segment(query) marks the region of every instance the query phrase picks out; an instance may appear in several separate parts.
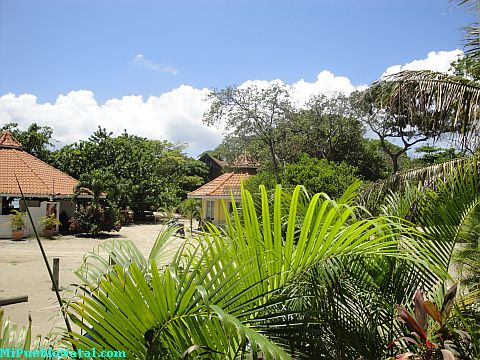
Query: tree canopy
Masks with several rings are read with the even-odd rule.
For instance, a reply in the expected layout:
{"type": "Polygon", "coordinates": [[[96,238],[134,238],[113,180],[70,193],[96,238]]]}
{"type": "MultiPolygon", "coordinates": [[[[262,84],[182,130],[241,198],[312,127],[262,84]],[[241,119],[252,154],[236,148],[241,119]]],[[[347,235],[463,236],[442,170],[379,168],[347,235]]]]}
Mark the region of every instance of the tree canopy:
{"type": "Polygon", "coordinates": [[[186,197],[186,193],[203,184],[207,173],[206,165],[184,155],[181,147],[165,141],[147,139],[127,133],[114,137],[104,129],[99,128],[87,141],[81,141],[64,147],[51,153],[51,163],[58,168],[74,177],[83,179],[100,176],[108,181],[104,182],[105,190],[113,204],[121,208],[129,207],[136,211],[149,209],[167,205],[178,204],[180,200],[186,197]]]}
{"type": "Polygon", "coordinates": [[[226,130],[226,134],[239,138],[242,142],[255,141],[267,148],[274,173],[278,171],[282,160],[279,155],[281,139],[284,135],[281,131],[280,125],[285,122],[293,108],[288,91],[283,85],[273,84],[264,89],[257,86],[250,86],[243,88],[228,87],[221,90],[213,90],[208,97],[211,102],[210,108],[204,115],[203,121],[208,125],[223,124],[226,130]]]}

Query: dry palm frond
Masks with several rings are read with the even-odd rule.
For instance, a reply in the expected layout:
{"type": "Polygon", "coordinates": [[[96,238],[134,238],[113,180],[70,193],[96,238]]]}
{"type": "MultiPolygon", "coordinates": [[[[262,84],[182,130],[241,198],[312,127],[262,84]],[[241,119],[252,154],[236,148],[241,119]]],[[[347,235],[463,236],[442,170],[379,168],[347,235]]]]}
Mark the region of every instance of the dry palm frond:
{"type": "Polygon", "coordinates": [[[458,138],[462,140],[462,144],[466,144],[480,134],[480,84],[475,81],[456,76],[430,71],[403,71],[376,83],[380,85],[387,84],[386,90],[381,93],[381,101],[389,106],[390,110],[402,116],[406,125],[421,127],[435,137],[442,133],[449,132],[452,138],[458,138]]]}
{"type": "Polygon", "coordinates": [[[360,194],[359,199],[360,203],[369,209],[376,208],[383,200],[386,195],[393,191],[401,191],[408,184],[416,184],[420,183],[427,188],[435,189],[439,179],[444,180],[453,174],[459,169],[466,169],[471,172],[476,172],[480,174],[480,169],[479,165],[480,159],[480,154],[476,154],[471,156],[451,160],[437,164],[409,170],[397,173],[386,179],[383,179],[371,184],[360,194]]]}

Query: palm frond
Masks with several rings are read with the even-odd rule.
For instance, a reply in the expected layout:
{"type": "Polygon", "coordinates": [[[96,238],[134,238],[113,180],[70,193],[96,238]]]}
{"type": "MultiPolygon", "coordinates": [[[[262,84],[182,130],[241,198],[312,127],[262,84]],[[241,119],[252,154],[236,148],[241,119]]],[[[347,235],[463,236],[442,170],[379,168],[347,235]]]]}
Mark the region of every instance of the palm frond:
{"type": "Polygon", "coordinates": [[[384,202],[387,195],[393,192],[402,192],[410,183],[410,186],[420,184],[428,189],[436,190],[437,185],[448,180],[459,168],[463,168],[470,172],[476,172],[480,177],[480,154],[476,154],[471,156],[459,158],[428,166],[408,170],[394,174],[387,179],[383,179],[371,184],[360,193],[358,199],[360,204],[371,210],[378,209],[384,202]]]}
{"type": "Polygon", "coordinates": [[[176,227],[166,227],[159,233],[147,259],[142,253],[135,244],[134,241],[127,240],[123,241],[113,240],[108,240],[97,246],[91,251],[84,255],[83,263],[74,273],[83,283],[92,284],[96,283],[109,272],[113,265],[118,264],[124,268],[128,268],[133,263],[144,272],[148,272],[149,263],[153,260],[159,266],[163,266],[168,265],[168,260],[172,257],[176,250],[169,249],[166,245],[168,240],[175,234],[176,227]]]}
{"type": "Polygon", "coordinates": [[[469,141],[478,137],[480,133],[480,84],[475,81],[442,73],[427,71],[403,71],[388,77],[380,82],[387,84],[388,91],[381,92],[382,102],[406,114],[405,120],[407,125],[420,126],[428,131],[434,136],[446,131],[450,133],[451,137],[460,139],[465,146],[469,141]]]}
{"type": "MultiPolygon", "coordinates": [[[[31,347],[31,318],[29,315],[29,326],[19,326],[15,324],[11,323],[10,319],[4,319],[4,309],[0,307],[0,349],[24,349],[29,350],[31,347]]],[[[13,354],[11,358],[15,357],[13,354]]]]}
{"type": "MultiPolygon", "coordinates": [[[[349,205],[351,196],[347,194],[344,203],[338,203],[319,194],[309,197],[299,186],[288,196],[279,186],[274,193],[272,202],[265,188],[260,187],[261,206],[258,211],[252,196],[248,191],[242,190],[242,206],[240,212],[234,206],[225,234],[213,226],[209,226],[209,233],[197,238],[195,247],[185,243],[180,247],[168,266],[159,270],[155,255],[147,263],[147,269],[136,248],[131,245],[123,248],[111,243],[104,246],[107,253],[119,252],[117,265],[108,266],[100,248],[92,255],[89,264],[102,259],[97,267],[92,269],[83,268],[81,293],[69,303],[69,316],[89,337],[72,332],[74,340],[69,343],[82,348],[92,347],[92,337],[101,348],[125,348],[129,353],[129,358],[176,359],[196,349],[204,349],[212,359],[233,359],[248,354],[253,355],[261,351],[265,358],[281,359],[299,356],[299,348],[285,343],[277,336],[266,331],[263,321],[268,317],[292,319],[298,310],[291,308],[285,314],[285,289],[296,283],[314,269],[319,269],[327,286],[334,286],[343,278],[340,263],[349,263],[347,259],[377,259],[384,257],[418,263],[438,276],[443,276],[435,252],[425,246],[420,246],[422,234],[407,223],[396,218],[384,217],[357,219],[358,207],[349,205]]],[[[352,302],[346,297],[345,309],[351,308],[352,302]]]]}

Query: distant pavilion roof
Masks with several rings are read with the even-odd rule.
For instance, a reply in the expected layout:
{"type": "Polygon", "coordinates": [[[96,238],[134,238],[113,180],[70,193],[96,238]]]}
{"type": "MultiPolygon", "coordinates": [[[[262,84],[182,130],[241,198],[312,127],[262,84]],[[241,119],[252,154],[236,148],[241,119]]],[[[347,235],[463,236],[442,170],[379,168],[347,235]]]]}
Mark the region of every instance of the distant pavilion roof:
{"type": "Polygon", "coordinates": [[[16,140],[10,132],[11,131],[3,131],[0,135],[0,148],[12,148],[21,149],[22,145],[16,140]]]}
{"type": "Polygon", "coordinates": [[[193,191],[187,194],[189,198],[225,198],[229,199],[232,193],[235,198],[240,198],[241,186],[241,182],[246,180],[253,175],[246,173],[241,173],[229,172],[224,174],[223,174],[193,191]]]}
{"type": "Polygon", "coordinates": [[[246,152],[244,152],[237,157],[231,166],[233,168],[241,168],[256,169],[260,166],[259,165],[252,156],[251,156],[246,152]]]}
{"type": "MultiPolygon", "coordinates": [[[[28,153],[22,150],[22,146],[13,136],[9,131],[5,131],[0,134],[0,196],[20,196],[20,192],[15,175],[18,179],[23,192],[26,197],[72,197],[74,194],[74,188],[78,182],[77,180],[28,153]]],[[[82,197],[92,197],[86,195],[82,197]]]]}

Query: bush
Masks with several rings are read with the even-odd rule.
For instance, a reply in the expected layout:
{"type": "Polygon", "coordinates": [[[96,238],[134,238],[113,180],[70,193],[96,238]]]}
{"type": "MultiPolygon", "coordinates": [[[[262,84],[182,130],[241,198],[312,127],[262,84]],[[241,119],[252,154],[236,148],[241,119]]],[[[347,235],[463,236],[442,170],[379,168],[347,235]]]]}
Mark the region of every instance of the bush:
{"type": "Polygon", "coordinates": [[[320,192],[326,193],[333,198],[339,198],[344,192],[354,181],[358,180],[356,168],[345,163],[337,163],[323,159],[318,159],[304,155],[297,163],[286,165],[283,170],[279,173],[278,180],[273,173],[263,171],[249,178],[246,182],[246,189],[254,193],[258,192],[258,188],[260,184],[264,185],[268,189],[274,189],[277,182],[281,183],[282,187],[288,189],[293,188],[297,185],[303,185],[311,195],[320,192]]]}
{"type": "Polygon", "coordinates": [[[98,234],[104,232],[119,231],[121,227],[120,215],[117,209],[113,207],[103,207],[91,204],[80,208],[82,209],[76,211],[73,216],[69,221],[70,225],[70,230],[76,233],[98,234]]]}
{"type": "Polygon", "coordinates": [[[320,160],[304,155],[298,163],[287,165],[282,177],[282,184],[293,187],[297,185],[304,185],[311,194],[322,192],[326,193],[333,198],[339,198],[349,186],[358,179],[356,175],[357,171],[355,167],[343,163],[337,163],[323,159],[320,160]]]}

